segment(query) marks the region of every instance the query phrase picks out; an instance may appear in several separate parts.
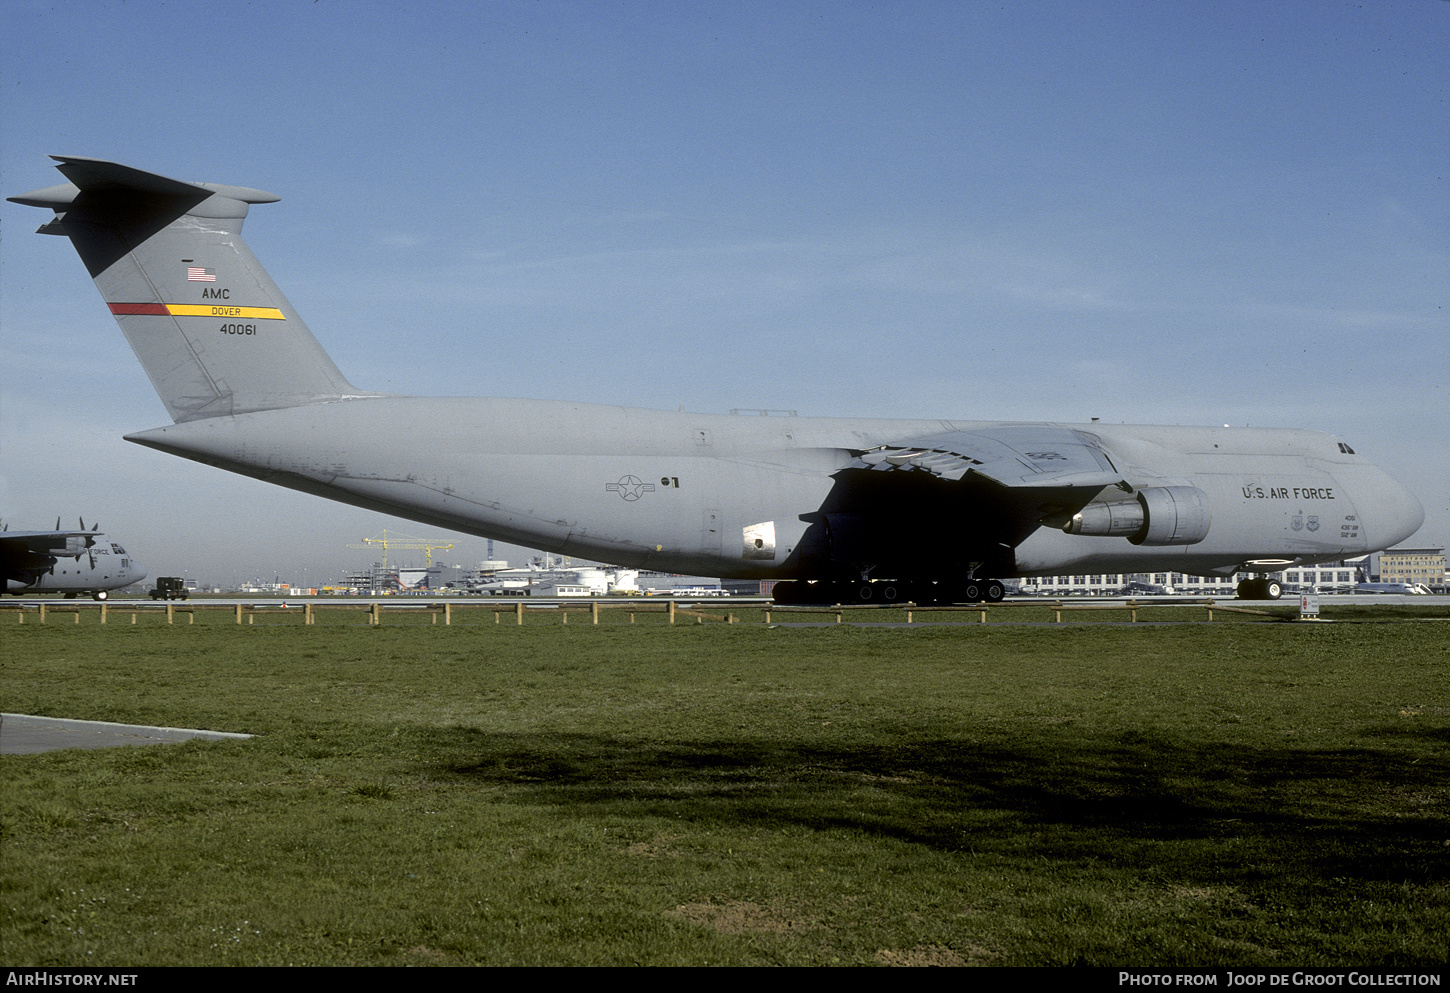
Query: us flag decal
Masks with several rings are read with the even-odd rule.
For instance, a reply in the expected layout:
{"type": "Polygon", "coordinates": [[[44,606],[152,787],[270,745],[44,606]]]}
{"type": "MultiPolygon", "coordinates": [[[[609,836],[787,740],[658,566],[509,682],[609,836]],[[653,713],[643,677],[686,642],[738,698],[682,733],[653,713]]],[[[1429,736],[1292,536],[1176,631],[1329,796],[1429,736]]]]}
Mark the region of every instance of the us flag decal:
{"type": "Polygon", "coordinates": [[[204,267],[196,266],[187,266],[187,281],[216,282],[216,276],[214,272],[204,267]]]}

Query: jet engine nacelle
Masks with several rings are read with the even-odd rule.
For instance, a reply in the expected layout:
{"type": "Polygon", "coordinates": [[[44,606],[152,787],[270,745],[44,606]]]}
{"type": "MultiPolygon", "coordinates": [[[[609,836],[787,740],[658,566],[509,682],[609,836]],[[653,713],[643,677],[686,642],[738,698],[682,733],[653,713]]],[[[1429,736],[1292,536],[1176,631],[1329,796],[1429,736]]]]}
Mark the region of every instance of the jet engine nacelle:
{"type": "Polygon", "coordinates": [[[1193,486],[1167,486],[1140,489],[1136,500],[1094,501],[1075,514],[1064,528],[1065,533],[1089,536],[1125,536],[1132,544],[1153,546],[1194,544],[1203,540],[1209,532],[1211,517],[1207,494],[1193,486]]]}

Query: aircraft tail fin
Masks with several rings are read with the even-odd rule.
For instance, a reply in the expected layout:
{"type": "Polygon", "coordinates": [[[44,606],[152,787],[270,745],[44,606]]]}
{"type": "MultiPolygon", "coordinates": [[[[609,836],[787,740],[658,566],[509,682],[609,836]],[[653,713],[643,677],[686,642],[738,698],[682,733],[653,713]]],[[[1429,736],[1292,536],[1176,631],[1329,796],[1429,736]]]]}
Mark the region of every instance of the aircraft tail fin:
{"type": "Polygon", "coordinates": [[[27,205],[52,208],[56,214],[38,233],[68,235],[171,415],[178,422],[366,395],[348,382],[242,240],[240,232],[250,204],[278,201],[275,195],[243,187],[179,181],[107,161],[71,156],[53,156],[69,182],[8,199],[27,205]]]}

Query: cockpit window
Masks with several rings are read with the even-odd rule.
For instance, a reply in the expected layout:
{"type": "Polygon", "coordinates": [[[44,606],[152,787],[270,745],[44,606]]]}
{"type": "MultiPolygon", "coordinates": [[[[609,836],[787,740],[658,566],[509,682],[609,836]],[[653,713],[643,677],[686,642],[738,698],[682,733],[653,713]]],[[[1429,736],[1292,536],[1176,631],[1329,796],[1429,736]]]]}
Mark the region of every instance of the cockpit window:
{"type": "Polygon", "coordinates": [[[1351,455],[1355,454],[1354,450],[1348,445],[1342,441],[1338,443],[1338,448],[1341,453],[1351,455]]]}
{"type": "Polygon", "coordinates": [[[111,543],[112,550],[115,554],[119,554],[123,555],[126,554],[124,549],[116,543],[111,543]]]}

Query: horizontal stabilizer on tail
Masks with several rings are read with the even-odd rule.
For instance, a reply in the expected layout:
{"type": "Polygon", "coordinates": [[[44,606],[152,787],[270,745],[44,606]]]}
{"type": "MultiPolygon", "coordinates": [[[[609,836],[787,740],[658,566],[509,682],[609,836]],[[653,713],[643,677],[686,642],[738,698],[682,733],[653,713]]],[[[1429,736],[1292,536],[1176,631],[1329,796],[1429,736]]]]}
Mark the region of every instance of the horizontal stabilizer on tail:
{"type": "MultiPolygon", "coordinates": [[[[20,204],[53,209],[63,213],[83,191],[95,194],[146,194],[191,200],[198,203],[216,194],[244,204],[271,203],[280,201],[280,196],[260,190],[221,184],[184,182],[104,160],[75,156],[50,156],[59,163],[56,168],[72,181],[6,199],[20,204]]],[[[64,233],[63,228],[47,230],[55,225],[48,223],[38,233],[64,233]]]]}
{"type": "Polygon", "coordinates": [[[53,156],[69,182],[9,198],[13,202],[55,210],[56,217],[39,232],[69,236],[175,422],[379,394],[359,392],[339,371],[243,241],[240,232],[250,204],[277,202],[277,195],[246,187],[181,181],[104,160],[73,156],[53,156]]]}

